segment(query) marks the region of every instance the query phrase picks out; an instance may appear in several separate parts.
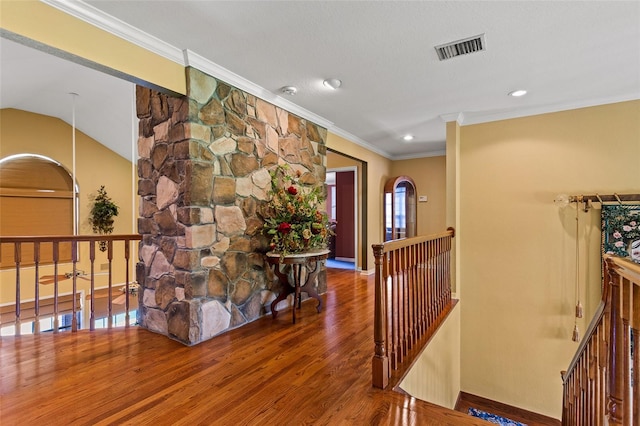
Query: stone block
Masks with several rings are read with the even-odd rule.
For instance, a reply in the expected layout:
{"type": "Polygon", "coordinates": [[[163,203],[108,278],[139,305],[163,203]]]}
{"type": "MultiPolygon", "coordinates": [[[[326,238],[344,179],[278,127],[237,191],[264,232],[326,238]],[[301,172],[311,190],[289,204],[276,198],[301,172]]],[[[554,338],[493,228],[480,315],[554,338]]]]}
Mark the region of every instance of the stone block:
{"type": "Polygon", "coordinates": [[[187,248],[202,248],[211,246],[215,242],[216,232],[216,225],[212,224],[206,224],[204,225],[194,225],[185,228],[185,243],[187,248]]]}
{"type": "Polygon", "coordinates": [[[143,322],[142,320],[141,325],[151,331],[159,333],[163,335],[168,335],[168,326],[167,317],[164,311],[157,309],[147,309],[144,315],[143,322]]]}
{"type": "Polygon", "coordinates": [[[169,209],[165,209],[158,212],[154,214],[153,219],[157,226],[160,234],[166,236],[173,236],[177,235],[177,226],[174,218],[169,209]]]}
{"type": "Polygon", "coordinates": [[[179,188],[178,184],[165,176],[160,176],[158,183],[156,187],[156,199],[157,207],[161,210],[165,208],[169,205],[176,202],[178,200],[179,192],[179,188]]]}
{"type": "Polygon", "coordinates": [[[236,182],[234,178],[228,177],[220,177],[214,177],[213,191],[212,198],[214,203],[219,204],[232,204],[235,202],[236,192],[236,182]]]}
{"type": "Polygon", "coordinates": [[[227,112],[226,117],[226,123],[227,129],[231,134],[240,136],[244,136],[246,133],[246,128],[247,126],[245,122],[233,112],[227,112]]]}
{"type": "Polygon", "coordinates": [[[165,142],[169,142],[169,121],[165,121],[153,127],[155,143],[165,142]]]}
{"type": "Polygon", "coordinates": [[[149,276],[153,278],[158,279],[164,275],[173,273],[173,267],[167,260],[164,254],[160,251],[156,251],[156,252],[151,263],[151,267],[149,272],[149,276]]]}
{"type": "Polygon", "coordinates": [[[292,134],[296,135],[300,138],[303,134],[303,123],[300,117],[297,116],[292,114],[288,114],[288,130],[287,134],[292,134]]]}
{"type": "Polygon", "coordinates": [[[143,118],[150,117],[151,111],[150,99],[151,97],[151,89],[142,86],[136,85],[136,114],[138,118],[143,118]]]}
{"type": "Polygon", "coordinates": [[[143,296],[142,300],[143,306],[150,308],[157,308],[158,306],[157,302],[156,301],[156,291],[153,289],[144,289],[143,292],[143,296]]]}
{"type": "Polygon", "coordinates": [[[256,157],[247,155],[242,153],[234,153],[231,157],[230,167],[232,172],[234,176],[239,177],[246,176],[255,171],[259,169],[260,165],[256,157]]]}
{"type": "Polygon", "coordinates": [[[188,131],[187,133],[187,137],[195,139],[209,143],[211,140],[212,133],[211,132],[211,127],[202,125],[195,123],[189,123],[188,131]]]}
{"type": "Polygon", "coordinates": [[[167,158],[168,147],[166,143],[159,143],[161,144],[156,143],[153,148],[151,154],[151,160],[153,165],[155,169],[159,169],[167,158]]]}
{"type": "Polygon", "coordinates": [[[221,270],[217,269],[212,269],[209,273],[207,285],[207,293],[208,297],[220,298],[224,300],[228,297],[227,296],[229,281],[225,274],[221,270]]]}
{"type": "Polygon", "coordinates": [[[225,99],[224,103],[226,107],[233,111],[240,116],[246,115],[247,110],[246,105],[246,101],[244,96],[242,92],[236,89],[230,91],[229,96],[225,99]]]}
{"type": "Polygon", "coordinates": [[[289,131],[288,128],[289,113],[285,110],[281,108],[276,109],[278,121],[278,125],[280,129],[281,134],[284,135],[288,134],[289,131]]]}
{"type": "Polygon", "coordinates": [[[210,76],[193,67],[187,67],[187,92],[188,96],[196,101],[200,104],[205,104],[208,102],[215,92],[217,87],[217,80],[210,76]]]}
{"type": "Polygon", "coordinates": [[[154,144],[154,137],[142,137],[142,136],[138,138],[138,157],[149,158],[150,156],[151,150],[154,144]]]}
{"type": "Polygon", "coordinates": [[[223,155],[229,153],[235,152],[237,148],[237,144],[236,140],[226,136],[214,140],[209,146],[209,149],[213,154],[218,155],[223,155]]]}
{"type": "Polygon", "coordinates": [[[214,300],[209,302],[203,303],[201,307],[202,313],[202,333],[201,338],[204,340],[208,339],[216,335],[229,328],[231,320],[231,315],[227,309],[219,302],[214,300]]]}
{"type": "Polygon", "coordinates": [[[246,229],[246,224],[241,209],[237,206],[215,206],[215,221],[218,226],[218,231],[222,233],[226,236],[230,236],[244,233],[246,229]]]}
{"type": "Polygon", "coordinates": [[[229,251],[223,255],[221,261],[221,267],[223,271],[229,279],[232,282],[236,281],[245,271],[247,268],[247,261],[248,255],[244,252],[231,252],[229,251]]]}
{"type": "Polygon", "coordinates": [[[273,127],[277,127],[277,120],[276,109],[274,105],[267,102],[263,100],[258,98],[256,101],[256,113],[257,119],[268,124],[273,127]]]}
{"type": "Polygon", "coordinates": [[[180,302],[175,302],[170,305],[167,311],[167,329],[168,335],[188,344],[192,343],[190,336],[190,328],[191,324],[190,317],[190,305],[188,301],[184,301],[180,302]]]}
{"type": "Polygon", "coordinates": [[[225,113],[221,102],[213,97],[199,112],[197,117],[206,125],[213,126],[225,124],[225,113]]]}

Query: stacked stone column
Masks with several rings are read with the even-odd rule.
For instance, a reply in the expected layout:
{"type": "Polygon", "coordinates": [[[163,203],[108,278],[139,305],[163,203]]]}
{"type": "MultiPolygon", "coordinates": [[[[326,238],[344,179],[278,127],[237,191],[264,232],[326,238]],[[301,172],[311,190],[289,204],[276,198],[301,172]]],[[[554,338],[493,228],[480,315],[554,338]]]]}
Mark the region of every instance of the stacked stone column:
{"type": "MultiPolygon", "coordinates": [[[[138,193],[141,198],[138,228],[143,237],[140,247],[137,276],[141,291],[138,319],[141,326],[191,345],[264,316],[281,286],[264,260],[263,253],[268,249],[268,240],[262,232],[270,184],[269,170],[276,165],[286,163],[302,173],[301,181],[308,185],[325,185],[326,130],[314,124],[192,68],[187,68],[188,97],[175,98],[141,87],[137,87],[137,114],[140,121],[140,135],[138,143],[138,193]]],[[[326,274],[320,273],[317,284],[320,294],[326,290],[326,274]]]]}

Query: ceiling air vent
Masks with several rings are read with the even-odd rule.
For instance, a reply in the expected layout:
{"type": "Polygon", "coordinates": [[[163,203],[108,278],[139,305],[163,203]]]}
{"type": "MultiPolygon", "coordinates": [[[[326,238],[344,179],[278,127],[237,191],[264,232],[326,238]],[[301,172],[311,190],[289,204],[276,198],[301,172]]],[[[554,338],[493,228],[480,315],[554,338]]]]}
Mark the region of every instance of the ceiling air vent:
{"type": "Polygon", "coordinates": [[[485,50],[484,34],[479,35],[437,46],[435,46],[440,61],[455,57],[485,50]]]}

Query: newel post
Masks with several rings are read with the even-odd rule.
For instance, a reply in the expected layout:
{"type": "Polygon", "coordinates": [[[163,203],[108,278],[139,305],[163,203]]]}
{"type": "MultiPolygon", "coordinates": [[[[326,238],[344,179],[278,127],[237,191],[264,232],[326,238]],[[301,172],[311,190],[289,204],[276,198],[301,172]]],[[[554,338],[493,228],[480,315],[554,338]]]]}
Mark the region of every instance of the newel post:
{"type": "Polygon", "coordinates": [[[383,244],[377,244],[372,246],[375,259],[375,294],[374,317],[374,334],[375,352],[372,361],[372,383],[374,387],[385,389],[389,381],[389,360],[386,353],[386,331],[387,327],[386,308],[386,296],[384,274],[384,267],[383,263],[384,259],[383,248],[383,244]]]}
{"type": "Polygon", "coordinates": [[[621,315],[621,296],[619,275],[615,272],[612,262],[606,260],[607,271],[607,275],[610,291],[611,302],[609,347],[608,396],[607,406],[610,425],[622,425],[624,409],[623,395],[624,393],[624,364],[623,341],[623,327],[621,315]]]}

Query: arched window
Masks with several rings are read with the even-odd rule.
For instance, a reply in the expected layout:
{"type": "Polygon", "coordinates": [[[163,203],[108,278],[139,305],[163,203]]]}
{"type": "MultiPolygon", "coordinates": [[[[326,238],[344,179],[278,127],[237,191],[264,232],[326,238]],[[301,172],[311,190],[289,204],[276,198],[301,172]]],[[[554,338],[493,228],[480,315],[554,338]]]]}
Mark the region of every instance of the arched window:
{"type": "MultiPolygon", "coordinates": [[[[5,236],[70,235],[74,234],[73,213],[74,205],[72,176],[66,168],[52,159],[37,154],[19,154],[0,159],[0,235],[5,236]]],[[[0,261],[3,268],[14,266],[14,252],[3,247],[0,261]]],[[[22,247],[22,265],[33,264],[33,246],[22,247]]],[[[69,244],[60,244],[60,262],[71,261],[69,244]]],[[[52,263],[52,247],[43,247],[41,249],[41,263],[52,263]]]]}
{"type": "Polygon", "coordinates": [[[407,176],[400,176],[389,179],[386,183],[384,190],[384,211],[385,219],[384,240],[386,241],[417,236],[416,231],[417,227],[416,220],[416,192],[414,180],[407,176]]]}

